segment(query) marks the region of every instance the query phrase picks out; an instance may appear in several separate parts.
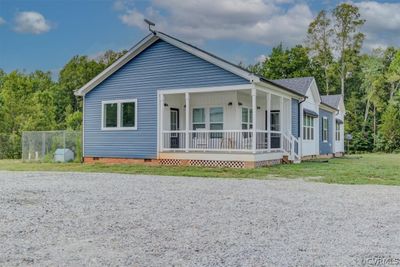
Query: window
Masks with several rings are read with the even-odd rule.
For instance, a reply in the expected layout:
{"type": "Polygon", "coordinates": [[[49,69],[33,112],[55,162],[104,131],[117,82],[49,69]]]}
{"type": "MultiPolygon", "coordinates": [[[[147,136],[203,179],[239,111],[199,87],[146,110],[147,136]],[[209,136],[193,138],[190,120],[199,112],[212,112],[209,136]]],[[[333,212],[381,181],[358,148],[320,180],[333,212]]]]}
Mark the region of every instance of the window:
{"type": "Polygon", "coordinates": [[[340,141],[340,123],[338,122],[336,122],[336,141],[340,141]]]}
{"type": "MultiPolygon", "coordinates": [[[[223,130],[223,108],[221,107],[213,107],[215,108],[210,108],[210,130],[223,130]]],[[[219,133],[212,133],[210,134],[210,138],[222,138],[223,133],[221,132],[219,133]]]]}
{"type": "Polygon", "coordinates": [[[102,104],[103,113],[102,124],[102,130],[110,130],[114,129],[119,130],[137,130],[137,115],[136,117],[137,109],[137,103],[136,99],[134,100],[127,100],[105,101],[102,104]]]}
{"type": "Polygon", "coordinates": [[[205,109],[203,108],[194,108],[192,114],[192,126],[193,130],[201,129],[205,129],[206,128],[205,117],[205,109]]]}
{"type": "Polygon", "coordinates": [[[328,119],[327,117],[323,117],[322,120],[322,138],[323,142],[328,142],[328,119]]]}
{"type": "Polygon", "coordinates": [[[105,120],[104,127],[107,128],[114,128],[118,126],[118,105],[119,104],[115,103],[104,104],[104,116],[105,120]]]}
{"type": "Polygon", "coordinates": [[[308,115],[304,115],[303,118],[303,139],[306,140],[314,140],[314,118],[308,115]]]}
{"type": "Polygon", "coordinates": [[[253,124],[252,117],[253,117],[252,113],[252,109],[243,107],[242,110],[242,129],[245,130],[249,130],[253,128],[253,124]]]}
{"type": "MultiPolygon", "coordinates": [[[[252,113],[252,109],[244,107],[242,109],[242,130],[250,130],[253,128],[252,113]]],[[[248,133],[243,133],[243,137],[246,138],[248,137],[248,133]]]]}
{"type": "Polygon", "coordinates": [[[280,112],[279,110],[277,111],[271,111],[271,123],[270,128],[271,126],[271,131],[280,131],[280,112]]]}

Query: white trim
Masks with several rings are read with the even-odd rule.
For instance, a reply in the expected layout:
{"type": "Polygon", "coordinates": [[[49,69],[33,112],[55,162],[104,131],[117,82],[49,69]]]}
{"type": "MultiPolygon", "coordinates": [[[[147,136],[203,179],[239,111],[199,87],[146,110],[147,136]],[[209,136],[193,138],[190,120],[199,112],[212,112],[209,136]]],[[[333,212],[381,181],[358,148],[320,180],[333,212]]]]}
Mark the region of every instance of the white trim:
{"type": "Polygon", "coordinates": [[[108,77],[123,66],[128,62],[135,57],[152,44],[159,38],[151,34],[147,36],[141,41],[133,47],[123,56],[103,71],[74,93],[77,96],[83,96],[89,92],[93,89],[108,77]]]}
{"type": "Polygon", "coordinates": [[[256,84],[255,82],[255,87],[259,90],[267,93],[271,93],[277,96],[283,97],[287,97],[292,98],[299,100],[303,99],[306,96],[301,96],[279,87],[265,82],[257,82],[256,84]]]}
{"type": "Polygon", "coordinates": [[[271,101],[272,97],[271,93],[267,93],[267,126],[268,138],[267,151],[270,152],[271,150],[271,132],[271,101]]]}
{"type": "Polygon", "coordinates": [[[212,87],[202,87],[190,88],[176,89],[162,90],[164,94],[180,94],[188,92],[189,93],[198,93],[215,92],[230,91],[243,90],[247,90],[252,88],[252,84],[245,84],[241,85],[222,86],[212,87]]]}
{"type": "Polygon", "coordinates": [[[329,137],[329,124],[328,124],[329,122],[328,117],[324,116],[322,118],[322,142],[324,143],[328,143],[329,137]],[[326,124],[327,128],[326,130],[327,134],[327,138],[325,141],[324,136],[324,122],[326,119],[326,124]]]}
{"type": "Polygon", "coordinates": [[[250,84],[257,83],[259,86],[271,88],[279,92],[283,92],[284,94],[297,99],[303,98],[301,96],[293,92],[289,89],[285,89],[266,81],[262,81],[258,76],[235,65],[201,50],[176,39],[157,31],[147,36],[141,41],[133,47],[123,56],[74,93],[77,96],[82,96],[88,93],[108,77],[142,52],[156,41],[160,39],[174,46],[187,52],[223,69],[232,73],[249,81],[250,84]]]}
{"type": "Polygon", "coordinates": [[[253,153],[256,153],[256,149],[257,134],[256,129],[257,131],[257,89],[253,88],[252,90],[251,88],[252,106],[252,113],[253,127],[252,131],[253,131],[252,145],[252,149],[253,153]]]}
{"type": "Polygon", "coordinates": [[[137,130],[138,116],[137,110],[138,108],[138,103],[137,98],[133,99],[115,100],[110,100],[102,101],[101,104],[102,105],[101,110],[101,130],[104,131],[112,131],[137,130]],[[135,126],[133,127],[125,127],[121,126],[121,104],[123,104],[124,103],[135,103],[135,126]],[[104,124],[104,106],[107,104],[117,104],[117,127],[105,127],[104,124]]]}
{"type": "Polygon", "coordinates": [[[185,111],[185,124],[186,128],[185,137],[185,148],[187,152],[189,148],[189,133],[190,113],[190,95],[187,91],[185,94],[185,106],[186,104],[185,111]]]}
{"type": "Polygon", "coordinates": [[[164,95],[158,91],[157,94],[157,137],[157,154],[158,156],[160,151],[161,152],[163,148],[163,138],[161,134],[163,130],[163,117],[164,95]]]}

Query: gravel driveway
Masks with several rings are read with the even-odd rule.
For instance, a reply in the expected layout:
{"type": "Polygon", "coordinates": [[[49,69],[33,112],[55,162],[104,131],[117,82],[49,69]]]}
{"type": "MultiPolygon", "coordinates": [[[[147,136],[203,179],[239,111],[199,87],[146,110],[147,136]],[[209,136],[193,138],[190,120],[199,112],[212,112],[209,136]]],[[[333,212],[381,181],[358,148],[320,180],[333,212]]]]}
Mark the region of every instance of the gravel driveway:
{"type": "Polygon", "coordinates": [[[0,172],[0,265],[47,265],[78,266],[82,265],[187,266],[212,266],[329,265],[358,265],[378,260],[400,261],[400,187],[376,186],[350,186],[305,182],[301,180],[254,180],[165,177],[110,174],[0,172]]]}

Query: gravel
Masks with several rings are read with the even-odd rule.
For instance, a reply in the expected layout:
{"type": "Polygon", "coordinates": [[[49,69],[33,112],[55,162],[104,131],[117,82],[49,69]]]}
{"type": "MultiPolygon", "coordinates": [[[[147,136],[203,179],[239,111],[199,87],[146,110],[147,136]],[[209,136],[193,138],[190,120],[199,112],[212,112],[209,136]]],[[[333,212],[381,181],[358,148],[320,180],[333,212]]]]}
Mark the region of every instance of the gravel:
{"type": "Polygon", "coordinates": [[[0,172],[0,266],[30,265],[53,266],[109,265],[130,266],[262,266],[279,265],[338,266],[359,265],[376,260],[400,261],[400,187],[378,186],[333,185],[285,179],[273,180],[191,178],[109,174],[16,172],[0,172]]]}

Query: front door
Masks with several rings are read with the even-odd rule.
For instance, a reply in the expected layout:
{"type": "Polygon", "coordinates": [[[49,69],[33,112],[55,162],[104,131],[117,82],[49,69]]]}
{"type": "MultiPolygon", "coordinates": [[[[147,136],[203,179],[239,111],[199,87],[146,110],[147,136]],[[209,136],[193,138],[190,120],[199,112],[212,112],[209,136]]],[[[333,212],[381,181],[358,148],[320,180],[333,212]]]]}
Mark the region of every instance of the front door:
{"type": "MultiPolygon", "coordinates": [[[[170,111],[170,130],[173,131],[178,131],[179,129],[179,109],[173,108],[171,108],[170,111]]],[[[170,140],[171,148],[179,148],[179,133],[175,132],[172,132],[171,135],[170,140]]]]}
{"type": "MultiPolygon", "coordinates": [[[[270,124],[271,129],[269,130],[274,131],[280,131],[280,111],[278,110],[271,110],[270,114],[271,126],[270,124]]],[[[275,149],[280,148],[280,138],[281,140],[280,134],[275,133],[271,133],[271,149],[275,149]]],[[[268,125],[268,121],[267,110],[265,113],[265,118],[266,118],[265,122],[265,126],[266,130],[268,130],[267,125],[268,125]]]]}

